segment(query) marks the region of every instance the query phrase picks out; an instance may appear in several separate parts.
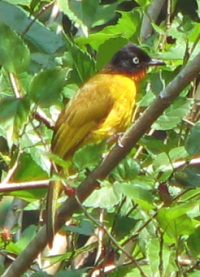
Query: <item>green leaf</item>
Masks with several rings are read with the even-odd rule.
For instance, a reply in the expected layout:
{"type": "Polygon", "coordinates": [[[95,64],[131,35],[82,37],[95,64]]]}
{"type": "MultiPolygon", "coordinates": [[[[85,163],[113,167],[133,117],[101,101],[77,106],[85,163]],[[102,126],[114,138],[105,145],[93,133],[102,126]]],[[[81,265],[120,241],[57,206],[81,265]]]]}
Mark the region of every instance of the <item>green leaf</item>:
{"type": "Polygon", "coordinates": [[[69,251],[64,254],[50,255],[52,256],[44,257],[51,263],[49,264],[53,265],[60,262],[68,260],[71,256],[71,252],[69,251]]]}
{"type": "Polygon", "coordinates": [[[89,28],[100,25],[104,24],[114,16],[114,13],[119,1],[114,1],[117,3],[111,4],[106,4],[99,3],[99,0],[95,0],[73,1],[69,1],[69,2],[62,0],[58,0],[58,2],[62,11],[73,21],[74,21],[84,28],[84,26],[85,26],[89,28]]]}
{"type": "Polygon", "coordinates": [[[160,261],[158,257],[159,257],[160,249],[160,243],[158,238],[153,238],[150,240],[148,240],[147,245],[147,253],[150,263],[149,262],[151,270],[152,273],[159,272],[159,265],[160,261]]]}
{"type": "Polygon", "coordinates": [[[28,202],[32,202],[37,200],[41,200],[47,193],[47,189],[43,188],[43,189],[42,188],[38,189],[33,189],[25,190],[13,191],[5,194],[7,195],[19,198],[24,200],[28,202]]]}
{"type": "MultiPolygon", "coordinates": [[[[24,152],[31,156],[32,162],[33,162],[43,171],[43,175],[44,173],[49,175],[50,171],[50,161],[52,154],[47,151],[46,145],[50,143],[52,136],[53,131],[48,128],[47,127],[42,125],[42,140],[37,131],[35,131],[35,126],[37,125],[28,124],[26,127],[26,131],[23,135],[21,139],[21,144],[23,147],[24,152]]],[[[55,161],[54,159],[51,160],[55,161]]]]}
{"type": "Polygon", "coordinates": [[[166,60],[179,61],[178,65],[179,64],[181,64],[184,57],[185,51],[186,50],[185,43],[183,44],[184,43],[180,44],[179,44],[175,46],[173,46],[167,51],[163,53],[162,54],[163,59],[166,60]]]}
{"type": "Polygon", "coordinates": [[[118,276],[127,277],[139,277],[141,276],[139,271],[138,268],[133,268],[133,266],[131,265],[122,265],[124,266],[120,266],[115,269],[109,273],[109,277],[120,277],[118,276]]]}
{"type": "Polygon", "coordinates": [[[117,239],[121,239],[130,234],[130,233],[136,224],[138,222],[135,219],[124,216],[120,217],[115,218],[114,232],[117,238],[117,239]]]}
{"type": "Polygon", "coordinates": [[[102,44],[107,40],[111,39],[112,38],[120,38],[127,39],[129,40],[134,34],[137,38],[137,32],[139,32],[139,28],[141,17],[140,13],[138,11],[134,11],[132,12],[120,12],[121,16],[118,21],[116,25],[112,26],[108,26],[103,29],[102,31],[92,34],[90,34],[87,38],[81,37],[82,38],[77,38],[76,41],[79,45],[85,45],[90,44],[93,49],[98,50],[99,46],[102,44]]]}
{"type": "MultiPolygon", "coordinates": [[[[150,75],[151,85],[150,83],[151,89],[153,91],[154,95],[158,95],[162,90],[164,87],[162,77],[159,70],[156,71],[158,72],[153,73],[153,71],[150,75]]],[[[163,57],[158,57],[158,59],[163,60],[163,57]]],[[[148,93],[149,95],[149,92],[148,93]]]]}
{"type": "Polygon", "coordinates": [[[0,97],[1,95],[0,99],[3,99],[5,97],[13,96],[13,87],[11,85],[9,76],[5,68],[2,67],[0,70],[0,97]]]}
{"type": "Polygon", "coordinates": [[[63,89],[62,93],[64,97],[64,98],[71,99],[76,95],[79,88],[77,85],[78,84],[72,83],[74,84],[67,84],[63,89]]]}
{"type": "Polygon", "coordinates": [[[184,146],[182,146],[174,148],[169,151],[169,155],[171,162],[174,162],[178,160],[187,158],[188,156],[188,154],[184,146]]]}
{"type": "Polygon", "coordinates": [[[200,232],[200,228],[198,227],[189,237],[187,241],[187,243],[191,252],[193,256],[198,256],[200,253],[200,246],[199,242],[200,232]]]}
{"type": "Polygon", "coordinates": [[[138,163],[136,161],[129,157],[128,157],[125,159],[117,165],[117,167],[111,172],[110,176],[115,178],[115,180],[121,181],[128,180],[132,180],[138,175],[140,171],[140,167],[138,163]]]}
{"type": "Polygon", "coordinates": [[[136,4],[137,2],[143,9],[149,5],[150,3],[150,1],[148,0],[136,0],[136,4]]]}
{"type": "Polygon", "coordinates": [[[55,53],[57,51],[62,48],[64,49],[65,45],[62,39],[61,35],[56,34],[45,27],[40,23],[36,20],[33,25],[32,23],[33,19],[22,9],[18,5],[13,5],[4,1],[0,1],[0,22],[4,23],[19,34],[23,36],[34,48],[45,52],[49,54],[55,53]],[[27,29],[30,25],[32,27],[27,29]]]}
{"type": "Polygon", "coordinates": [[[12,252],[10,253],[20,254],[24,249],[30,242],[31,239],[35,236],[37,228],[35,225],[30,225],[29,227],[24,230],[19,240],[15,243],[10,243],[7,247],[7,251],[12,252]]]}
{"type": "Polygon", "coordinates": [[[142,137],[140,141],[140,145],[142,145],[148,152],[148,154],[152,154],[154,158],[155,153],[156,155],[160,154],[160,152],[165,152],[167,151],[167,147],[164,143],[163,145],[163,140],[155,138],[156,137],[143,136],[145,137],[142,137]]]}
{"type": "Polygon", "coordinates": [[[172,103],[169,108],[165,111],[163,115],[160,116],[157,121],[153,124],[153,128],[157,130],[168,130],[176,127],[189,112],[190,111],[193,100],[186,98],[179,97],[179,98],[172,103]]]}
{"type": "Polygon", "coordinates": [[[162,208],[158,213],[157,219],[161,228],[166,232],[169,237],[176,238],[181,235],[188,235],[194,232],[194,226],[191,218],[186,214],[189,213],[191,209],[197,205],[197,203],[193,202],[189,203],[189,202],[183,204],[168,208],[162,208]]]}
{"type": "Polygon", "coordinates": [[[13,181],[16,182],[21,182],[38,180],[47,179],[48,177],[47,173],[46,172],[42,170],[42,168],[37,165],[33,160],[30,155],[31,154],[23,153],[20,157],[18,165],[15,172],[13,176],[13,181]]]}
{"type": "Polygon", "coordinates": [[[137,102],[137,105],[140,107],[146,107],[150,105],[156,97],[154,93],[150,91],[147,91],[149,92],[145,94],[139,102],[137,102]]]}
{"type": "Polygon", "coordinates": [[[17,246],[18,246],[23,249],[29,244],[31,239],[34,238],[37,231],[37,226],[33,225],[30,225],[29,227],[24,230],[20,238],[15,244],[17,246]]]}
{"type": "Polygon", "coordinates": [[[199,141],[200,133],[200,122],[198,122],[191,130],[190,134],[187,139],[186,142],[185,147],[186,145],[186,149],[190,155],[199,155],[200,153],[200,145],[199,141]]]}
{"type": "Polygon", "coordinates": [[[4,24],[0,22],[0,64],[5,67],[6,70],[12,73],[18,73],[26,69],[29,64],[30,58],[30,53],[28,48],[24,43],[22,39],[12,30],[7,26],[4,24]]]}
{"type": "Polygon", "coordinates": [[[175,256],[171,249],[164,243],[161,250],[161,243],[160,238],[153,238],[147,241],[147,256],[149,261],[149,265],[151,270],[151,276],[155,276],[158,271],[159,273],[159,268],[161,261],[159,257],[161,254],[162,256],[162,268],[163,276],[169,276],[172,271],[173,273],[174,268],[176,268],[174,260],[175,260],[175,256]]]}
{"type": "Polygon", "coordinates": [[[8,143],[10,147],[15,140],[16,140],[23,130],[24,126],[28,119],[29,111],[29,101],[25,98],[19,99],[11,98],[7,98],[0,102],[0,124],[2,128],[4,128],[8,142],[8,143]]]}
{"type": "Polygon", "coordinates": [[[88,52],[84,51],[75,44],[70,41],[66,38],[66,43],[68,47],[70,56],[71,58],[71,66],[73,70],[71,72],[70,76],[70,80],[72,83],[81,84],[91,77],[95,72],[95,63],[94,59],[90,56],[88,52]]]}
{"type": "Polygon", "coordinates": [[[54,55],[45,53],[37,52],[33,53],[31,53],[31,63],[28,69],[31,74],[37,73],[43,69],[51,68],[55,68],[55,67],[60,65],[62,64],[64,59],[62,60],[56,59],[54,55]]]}
{"type": "Polygon", "coordinates": [[[29,5],[32,1],[33,0],[7,0],[6,2],[16,5],[20,5],[21,4],[25,5],[29,5]]]}
{"type": "Polygon", "coordinates": [[[86,266],[85,268],[77,270],[64,270],[54,275],[56,277],[83,277],[85,272],[89,269],[86,266]]]}
{"type": "Polygon", "coordinates": [[[154,29],[157,33],[161,35],[165,35],[165,33],[166,31],[162,29],[164,28],[159,27],[159,26],[152,22],[151,24],[154,29]]]}
{"type": "Polygon", "coordinates": [[[29,97],[38,105],[42,107],[49,107],[57,102],[61,101],[61,93],[62,89],[64,86],[66,81],[66,77],[67,73],[65,69],[55,68],[49,68],[51,69],[44,70],[35,75],[30,85],[29,92],[29,97]]]}
{"type": "Polygon", "coordinates": [[[85,236],[89,236],[93,234],[94,234],[94,225],[88,220],[83,220],[80,225],[81,226],[66,226],[65,229],[67,232],[72,232],[78,234],[87,235],[85,236]]]}
{"type": "Polygon", "coordinates": [[[128,43],[128,40],[124,38],[120,37],[116,38],[111,38],[107,40],[102,44],[100,46],[98,50],[97,63],[96,68],[97,66],[97,70],[103,69],[102,68],[103,66],[109,62],[114,54],[115,53],[126,44],[128,43]]]}
{"type": "MultiPolygon", "coordinates": [[[[49,276],[46,272],[42,271],[38,271],[30,275],[30,277],[48,277],[49,276]]],[[[21,276],[24,277],[26,276],[21,276]]]]}
{"type": "Polygon", "coordinates": [[[105,142],[101,142],[103,143],[95,144],[88,144],[84,146],[76,151],[73,157],[73,160],[75,165],[79,170],[87,168],[93,168],[99,163],[102,158],[102,155],[106,148],[106,146],[105,142]]]}
{"type": "Polygon", "coordinates": [[[176,172],[173,175],[175,179],[178,184],[185,188],[195,188],[200,186],[200,173],[199,166],[189,166],[185,168],[176,172]]]}
{"type": "Polygon", "coordinates": [[[199,270],[195,270],[189,274],[189,277],[199,277],[199,270]]]}
{"type": "Polygon", "coordinates": [[[173,167],[168,155],[167,154],[163,152],[164,153],[161,153],[154,159],[153,164],[153,169],[157,172],[162,171],[160,172],[170,171],[172,172],[173,171],[173,167]]]}
{"type": "Polygon", "coordinates": [[[120,188],[119,188],[121,192],[122,193],[130,199],[131,199],[137,204],[141,207],[146,210],[149,210],[154,208],[153,202],[154,198],[150,190],[145,189],[138,185],[129,183],[123,183],[125,184],[120,184],[120,188]]]}
{"type": "MultiPolygon", "coordinates": [[[[195,42],[197,39],[198,41],[199,35],[199,31],[198,31],[200,27],[200,23],[195,22],[194,24],[193,22],[193,27],[191,31],[189,33],[190,41],[195,42]]],[[[198,48],[198,44],[197,43],[196,48],[198,48]]]]}
{"type": "Polygon", "coordinates": [[[121,196],[118,192],[117,194],[115,187],[111,186],[105,186],[95,191],[85,200],[84,205],[85,206],[95,208],[102,208],[107,210],[110,212],[111,212],[115,209],[115,205],[117,205],[121,200],[121,196]]]}
{"type": "MultiPolygon", "coordinates": [[[[166,181],[170,177],[174,170],[173,163],[181,159],[184,159],[188,157],[188,153],[186,152],[185,148],[181,146],[182,147],[178,147],[174,148],[167,153],[163,152],[159,154],[154,158],[153,163],[153,168],[154,172],[158,173],[162,172],[163,173],[160,177],[159,181],[166,181]]],[[[163,148],[167,148],[161,146],[160,151],[163,148]]],[[[167,150],[168,149],[164,149],[162,150],[167,150]]],[[[159,147],[159,143],[157,146],[159,147]]]]}

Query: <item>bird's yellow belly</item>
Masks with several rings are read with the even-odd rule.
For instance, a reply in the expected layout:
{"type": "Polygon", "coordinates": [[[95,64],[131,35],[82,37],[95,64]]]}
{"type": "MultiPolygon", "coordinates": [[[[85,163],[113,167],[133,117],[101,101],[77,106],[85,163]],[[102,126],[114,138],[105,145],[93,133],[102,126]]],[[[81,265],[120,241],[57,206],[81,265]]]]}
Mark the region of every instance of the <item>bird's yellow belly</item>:
{"type": "Polygon", "coordinates": [[[114,103],[109,113],[105,119],[91,132],[90,137],[90,141],[100,141],[110,137],[117,133],[125,131],[130,124],[132,119],[135,103],[136,89],[137,91],[136,85],[134,81],[128,77],[120,75],[111,75],[109,80],[112,85],[109,91],[111,93],[114,100],[114,103]]]}

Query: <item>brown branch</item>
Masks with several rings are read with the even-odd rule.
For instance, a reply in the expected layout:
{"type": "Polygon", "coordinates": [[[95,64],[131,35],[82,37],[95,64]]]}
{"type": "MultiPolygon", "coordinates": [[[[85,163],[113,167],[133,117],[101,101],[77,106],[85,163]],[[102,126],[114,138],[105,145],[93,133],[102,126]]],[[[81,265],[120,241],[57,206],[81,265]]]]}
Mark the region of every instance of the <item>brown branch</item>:
{"type": "Polygon", "coordinates": [[[46,116],[46,114],[41,110],[43,109],[37,108],[33,114],[33,117],[38,121],[44,124],[47,128],[52,130],[54,129],[55,123],[52,119],[46,116]]]}
{"type": "Polygon", "coordinates": [[[22,190],[33,189],[47,188],[49,184],[49,180],[43,180],[39,181],[26,182],[16,183],[8,183],[4,184],[0,183],[0,193],[4,193],[6,192],[22,190]]]}
{"type": "Polygon", "coordinates": [[[151,36],[153,29],[151,24],[152,20],[154,22],[156,21],[163,6],[165,2],[165,0],[156,0],[152,1],[150,5],[149,5],[147,9],[147,13],[145,13],[143,19],[140,34],[140,38],[142,42],[146,40],[147,38],[151,36]]]}
{"type": "MultiPolygon", "coordinates": [[[[130,151],[149,128],[151,125],[163,112],[192,80],[196,77],[200,70],[200,52],[189,65],[187,65],[178,75],[160,94],[153,102],[132,127],[123,137],[119,145],[116,145],[98,167],[88,175],[88,176],[77,189],[77,195],[69,197],[63,204],[58,211],[57,217],[56,228],[57,232],[62,227],[67,219],[71,217],[73,213],[79,209],[79,204],[76,198],[77,196],[81,204],[99,185],[98,180],[104,179],[113,169],[130,151]]],[[[10,277],[21,276],[30,266],[33,261],[46,245],[47,244],[46,227],[44,226],[37,234],[25,249],[17,258],[1,277],[10,277]]]]}

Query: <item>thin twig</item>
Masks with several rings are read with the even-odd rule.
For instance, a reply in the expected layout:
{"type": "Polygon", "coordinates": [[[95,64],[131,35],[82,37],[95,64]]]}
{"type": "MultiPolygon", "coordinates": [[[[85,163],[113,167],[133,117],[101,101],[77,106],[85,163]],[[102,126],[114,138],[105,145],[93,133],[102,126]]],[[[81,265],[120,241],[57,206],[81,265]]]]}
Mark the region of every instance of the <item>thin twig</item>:
{"type": "Polygon", "coordinates": [[[38,108],[37,109],[34,114],[33,113],[35,119],[38,121],[43,123],[48,129],[52,129],[53,131],[55,124],[55,123],[51,118],[47,117],[45,113],[44,113],[42,109],[38,108]]]}
{"type": "Polygon", "coordinates": [[[47,180],[35,181],[27,182],[13,183],[9,183],[7,182],[6,184],[2,182],[1,184],[0,182],[0,192],[3,193],[12,191],[25,190],[32,189],[36,189],[47,188],[49,184],[49,179],[45,179],[47,180]]]}
{"type": "Polygon", "coordinates": [[[43,6],[39,13],[36,15],[35,16],[28,26],[25,28],[21,35],[22,36],[23,36],[28,32],[31,27],[40,16],[42,14],[49,8],[52,6],[55,1],[53,1],[43,6]]]}
{"type": "Polygon", "coordinates": [[[160,243],[159,258],[159,271],[160,277],[163,277],[163,268],[164,270],[163,261],[164,263],[163,258],[163,253],[164,255],[163,251],[164,243],[164,237],[163,239],[164,234],[162,230],[158,229],[157,231],[160,235],[159,243],[160,243]]]}
{"type": "Polygon", "coordinates": [[[11,84],[15,95],[17,99],[21,98],[22,97],[21,92],[21,91],[17,82],[16,76],[12,73],[9,73],[9,77],[10,81],[11,84]]]}

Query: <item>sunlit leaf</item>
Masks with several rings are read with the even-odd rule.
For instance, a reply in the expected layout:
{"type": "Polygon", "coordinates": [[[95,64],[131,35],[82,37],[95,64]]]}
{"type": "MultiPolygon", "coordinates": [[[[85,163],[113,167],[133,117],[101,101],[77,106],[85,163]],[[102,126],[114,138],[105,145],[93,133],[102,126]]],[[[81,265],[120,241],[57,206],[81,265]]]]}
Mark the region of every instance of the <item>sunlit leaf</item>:
{"type": "Polygon", "coordinates": [[[121,16],[115,26],[109,26],[105,27],[102,31],[92,34],[89,35],[88,38],[81,37],[76,40],[78,44],[83,45],[89,44],[91,45],[93,49],[97,50],[101,44],[105,43],[105,41],[110,39],[113,38],[119,38],[123,37],[123,39],[130,39],[130,37],[137,34],[138,30],[140,14],[136,11],[132,12],[120,12],[121,16]]]}
{"type": "Polygon", "coordinates": [[[190,99],[183,98],[179,97],[178,99],[173,102],[170,106],[164,113],[164,114],[159,117],[157,121],[153,124],[153,128],[157,130],[166,130],[175,128],[189,112],[191,108],[191,105],[193,101],[190,99]]]}
{"type": "Polygon", "coordinates": [[[192,219],[186,214],[197,204],[193,202],[191,203],[186,203],[175,207],[165,208],[161,209],[158,213],[158,215],[157,219],[164,232],[165,232],[171,237],[175,238],[179,235],[183,235],[190,234],[194,231],[194,226],[192,222],[192,219]]]}
{"type": "Polygon", "coordinates": [[[121,197],[120,194],[115,191],[113,187],[105,186],[93,192],[87,199],[84,203],[85,206],[95,208],[103,208],[110,211],[110,212],[114,210],[115,205],[116,205],[121,201],[121,197]]]}
{"type": "Polygon", "coordinates": [[[46,172],[42,170],[42,168],[37,165],[33,160],[30,155],[31,154],[23,153],[20,157],[19,162],[13,177],[13,181],[16,182],[22,182],[29,181],[40,180],[48,178],[48,176],[46,172]]]}

